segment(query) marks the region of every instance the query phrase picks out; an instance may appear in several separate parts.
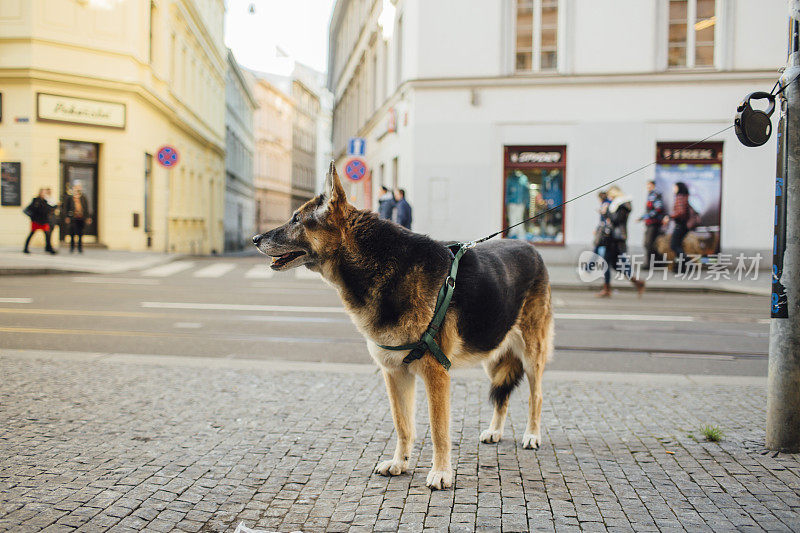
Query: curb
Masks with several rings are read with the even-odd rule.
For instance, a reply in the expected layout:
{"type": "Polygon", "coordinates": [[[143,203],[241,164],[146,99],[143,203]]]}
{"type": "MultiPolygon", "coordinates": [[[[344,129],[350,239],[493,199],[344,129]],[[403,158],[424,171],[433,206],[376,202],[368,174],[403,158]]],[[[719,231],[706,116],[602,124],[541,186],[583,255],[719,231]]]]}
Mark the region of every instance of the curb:
{"type": "Polygon", "coordinates": [[[0,277],[7,276],[25,276],[48,275],[54,275],[63,274],[67,275],[84,274],[90,273],[85,271],[75,270],[57,269],[49,267],[37,268],[15,268],[0,268],[0,277]]]}
{"type": "MultiPolygon", "coordinates": [[[[679,286],[647,285],[645,295],[649,292],[678,292],[701,293],[744,294],[767,297],[771,294],[768,289],[750,288],[745,287],[739,288],[732,287],[700,285],[690,286],[683,285],[679,286]]],[[[601,289],[601,285],[595,284],[587,284],[551,283],[551,288],[556,290],[573,291],[597,291],[601,289]]],[[[634,292],[636,288],[626,285],[612,286],[612,290],[630,292],[634,292]]]]}
{"type": "MultiPolygon", "coordinates": [[[[89,363],[128,364],[162,367],[193,367],[207,369],[258,370],[272,373],[309,372],[380,375],[380,368],[373,363],[350,363],[295,361],[280,359],[247,359],[218,357],[123,353],[119,352],[93,352],[11,349],[0,350],[0,363],[4,358],[28,360],[65,361],[89,363]]],[[[687,374],[663,374],[659,373],[546,370],[544,376],[545,382],[578,382],[688,385],[719,384],[766,387],[768,377],[758,376],[687,374]]],[[[484,369],[472,366],[452,369],[452,376],[460,378],[486,380],[484,369]]]]}

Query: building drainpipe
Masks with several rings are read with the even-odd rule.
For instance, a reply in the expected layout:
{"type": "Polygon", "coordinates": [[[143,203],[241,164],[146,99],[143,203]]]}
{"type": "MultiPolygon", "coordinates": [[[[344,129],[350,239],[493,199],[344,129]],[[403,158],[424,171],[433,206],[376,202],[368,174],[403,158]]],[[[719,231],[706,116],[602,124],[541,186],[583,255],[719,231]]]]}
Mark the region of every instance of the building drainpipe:
{"type": "Polygon", "coordinates": [[[775,235],[774,240],[772,308],[770,326],[766,444],[767,449],[790,453],[800,451],[800,81],[792,83],[800,71],[800,0],[789,0],[789,18],[788,61],[780,85],[790,83],[781,95],[781,125],[778,138],[778,167],[776,183],[775,235]]]}

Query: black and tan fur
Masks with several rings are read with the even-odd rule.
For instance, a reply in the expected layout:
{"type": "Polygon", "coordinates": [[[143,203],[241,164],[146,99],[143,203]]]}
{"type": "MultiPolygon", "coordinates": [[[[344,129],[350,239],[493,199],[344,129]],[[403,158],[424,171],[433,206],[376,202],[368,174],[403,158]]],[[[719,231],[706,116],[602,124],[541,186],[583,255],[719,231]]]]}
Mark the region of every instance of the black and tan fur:
{"type": "MultiPolygon", "coordinates": [[[[408,365],[402,362],[408,352],[384,350],[377,345],[398,345],[418,341],[432,318],[437,293],[449,271],[450,255],[444,244],[407,230],[368,211],[359,210],[349,204],[332,162],[326,181],[325,192],[299,208],[288,223],[252,239],[261,252],[273,257],[272,269],[284,270],[303,265],[322,274],[338,291],[351,318],[367,340],[368,351],[382,369],[398,439],[393,459],[379,463],[374,471],[383,475],[399,475],[406,470],[415,438],[414,411],[415,375],[421,376],[427,392],[434,454],[432,467],[426,482],[431,489],[451,487],[453,479],[450,457],[450,375],[429,353],[408,365]]],[[[549,280],[543,261],[533,246],[520,241],[502,240],[486,242],[466,252],[461,261],[452,302],[437,341],[455,367],[481,361],[492,382],[490,395],[495,409],[489,428],[479,437],[485,443],[499,442],[503,432],[509,396],[525,375],[530,386],[529,417],[522,444],[526,448],[537,448],[540,443],[540,419],[542,400],[542,373],[553,348],[553,326],[549,280]]]]}

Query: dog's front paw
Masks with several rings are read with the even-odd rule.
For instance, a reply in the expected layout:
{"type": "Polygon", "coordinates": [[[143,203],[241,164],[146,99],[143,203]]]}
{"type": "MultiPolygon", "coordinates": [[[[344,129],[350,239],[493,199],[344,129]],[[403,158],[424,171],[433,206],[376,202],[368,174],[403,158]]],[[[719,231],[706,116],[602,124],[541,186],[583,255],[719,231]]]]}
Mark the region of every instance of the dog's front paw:
{"type": "Polygon", "coordinates": [[[480,441],[484,443],[495,443],[499,442],[502,438],[502,431],[496,430],[487,429],[482,432],[480,436],[480,441]]]}
{"type": "Polygon", "coordinates": [[[446,470],[431,470],[427,476],[426,485],[430,490],[440,490],[450,488],[453,483],[453,472],[451,468],[446,470]]]}
{"type": "Polygon", "coordinates": [[[396,476],[401,474],[407,470],[408,465],[408,461],[399,461],[392,459],[394,460],[383,461],[377,464],[373,472],[384,476],[396,476]]]}
{"type": "Polygon", "coordinates": [[[522,444],[523,448],[528,449],[539,449],[541,442],[541,437],[539,432],[535,433],[525,433],[523,437],[522,444]]]}

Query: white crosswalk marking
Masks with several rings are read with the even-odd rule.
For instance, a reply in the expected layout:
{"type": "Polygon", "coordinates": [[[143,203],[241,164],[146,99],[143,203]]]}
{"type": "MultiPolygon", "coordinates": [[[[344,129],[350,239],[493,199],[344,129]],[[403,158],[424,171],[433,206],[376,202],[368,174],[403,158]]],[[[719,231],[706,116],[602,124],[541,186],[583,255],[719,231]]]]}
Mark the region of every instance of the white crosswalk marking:
{"type": "Polygon", "coordinates": [[[203,310],[265,312],[308,313],[346,313],[344,307],[321,306],[317,307],[305,306],[288,306],[241,304],[209,303],[169,302],[160,302],[147,301],[139,303],[143,308],[164,309],[180,309],[203,310]]]}
{"type": "Polygon", "coordinates": [[[194,266],[194,261],[175,261],[173,262],[155,267],[142,271],[142,276],[153,277],[163,277],[170,276],[188,269],[194,266]]]}
{"type": "Polygon", "coordinates": [[[213,263],[193,273],[193,276],[199,278],[218,278],[235,268],[235,265],[231,263],[213,263]]]}
{"type": "Polygon", "coordinates": [[[274,277],[274,271],[270,268],[264,264],[260,264],[253,267],[245,273],[245,278],[258,279],[268,279],[274,277]]]}

